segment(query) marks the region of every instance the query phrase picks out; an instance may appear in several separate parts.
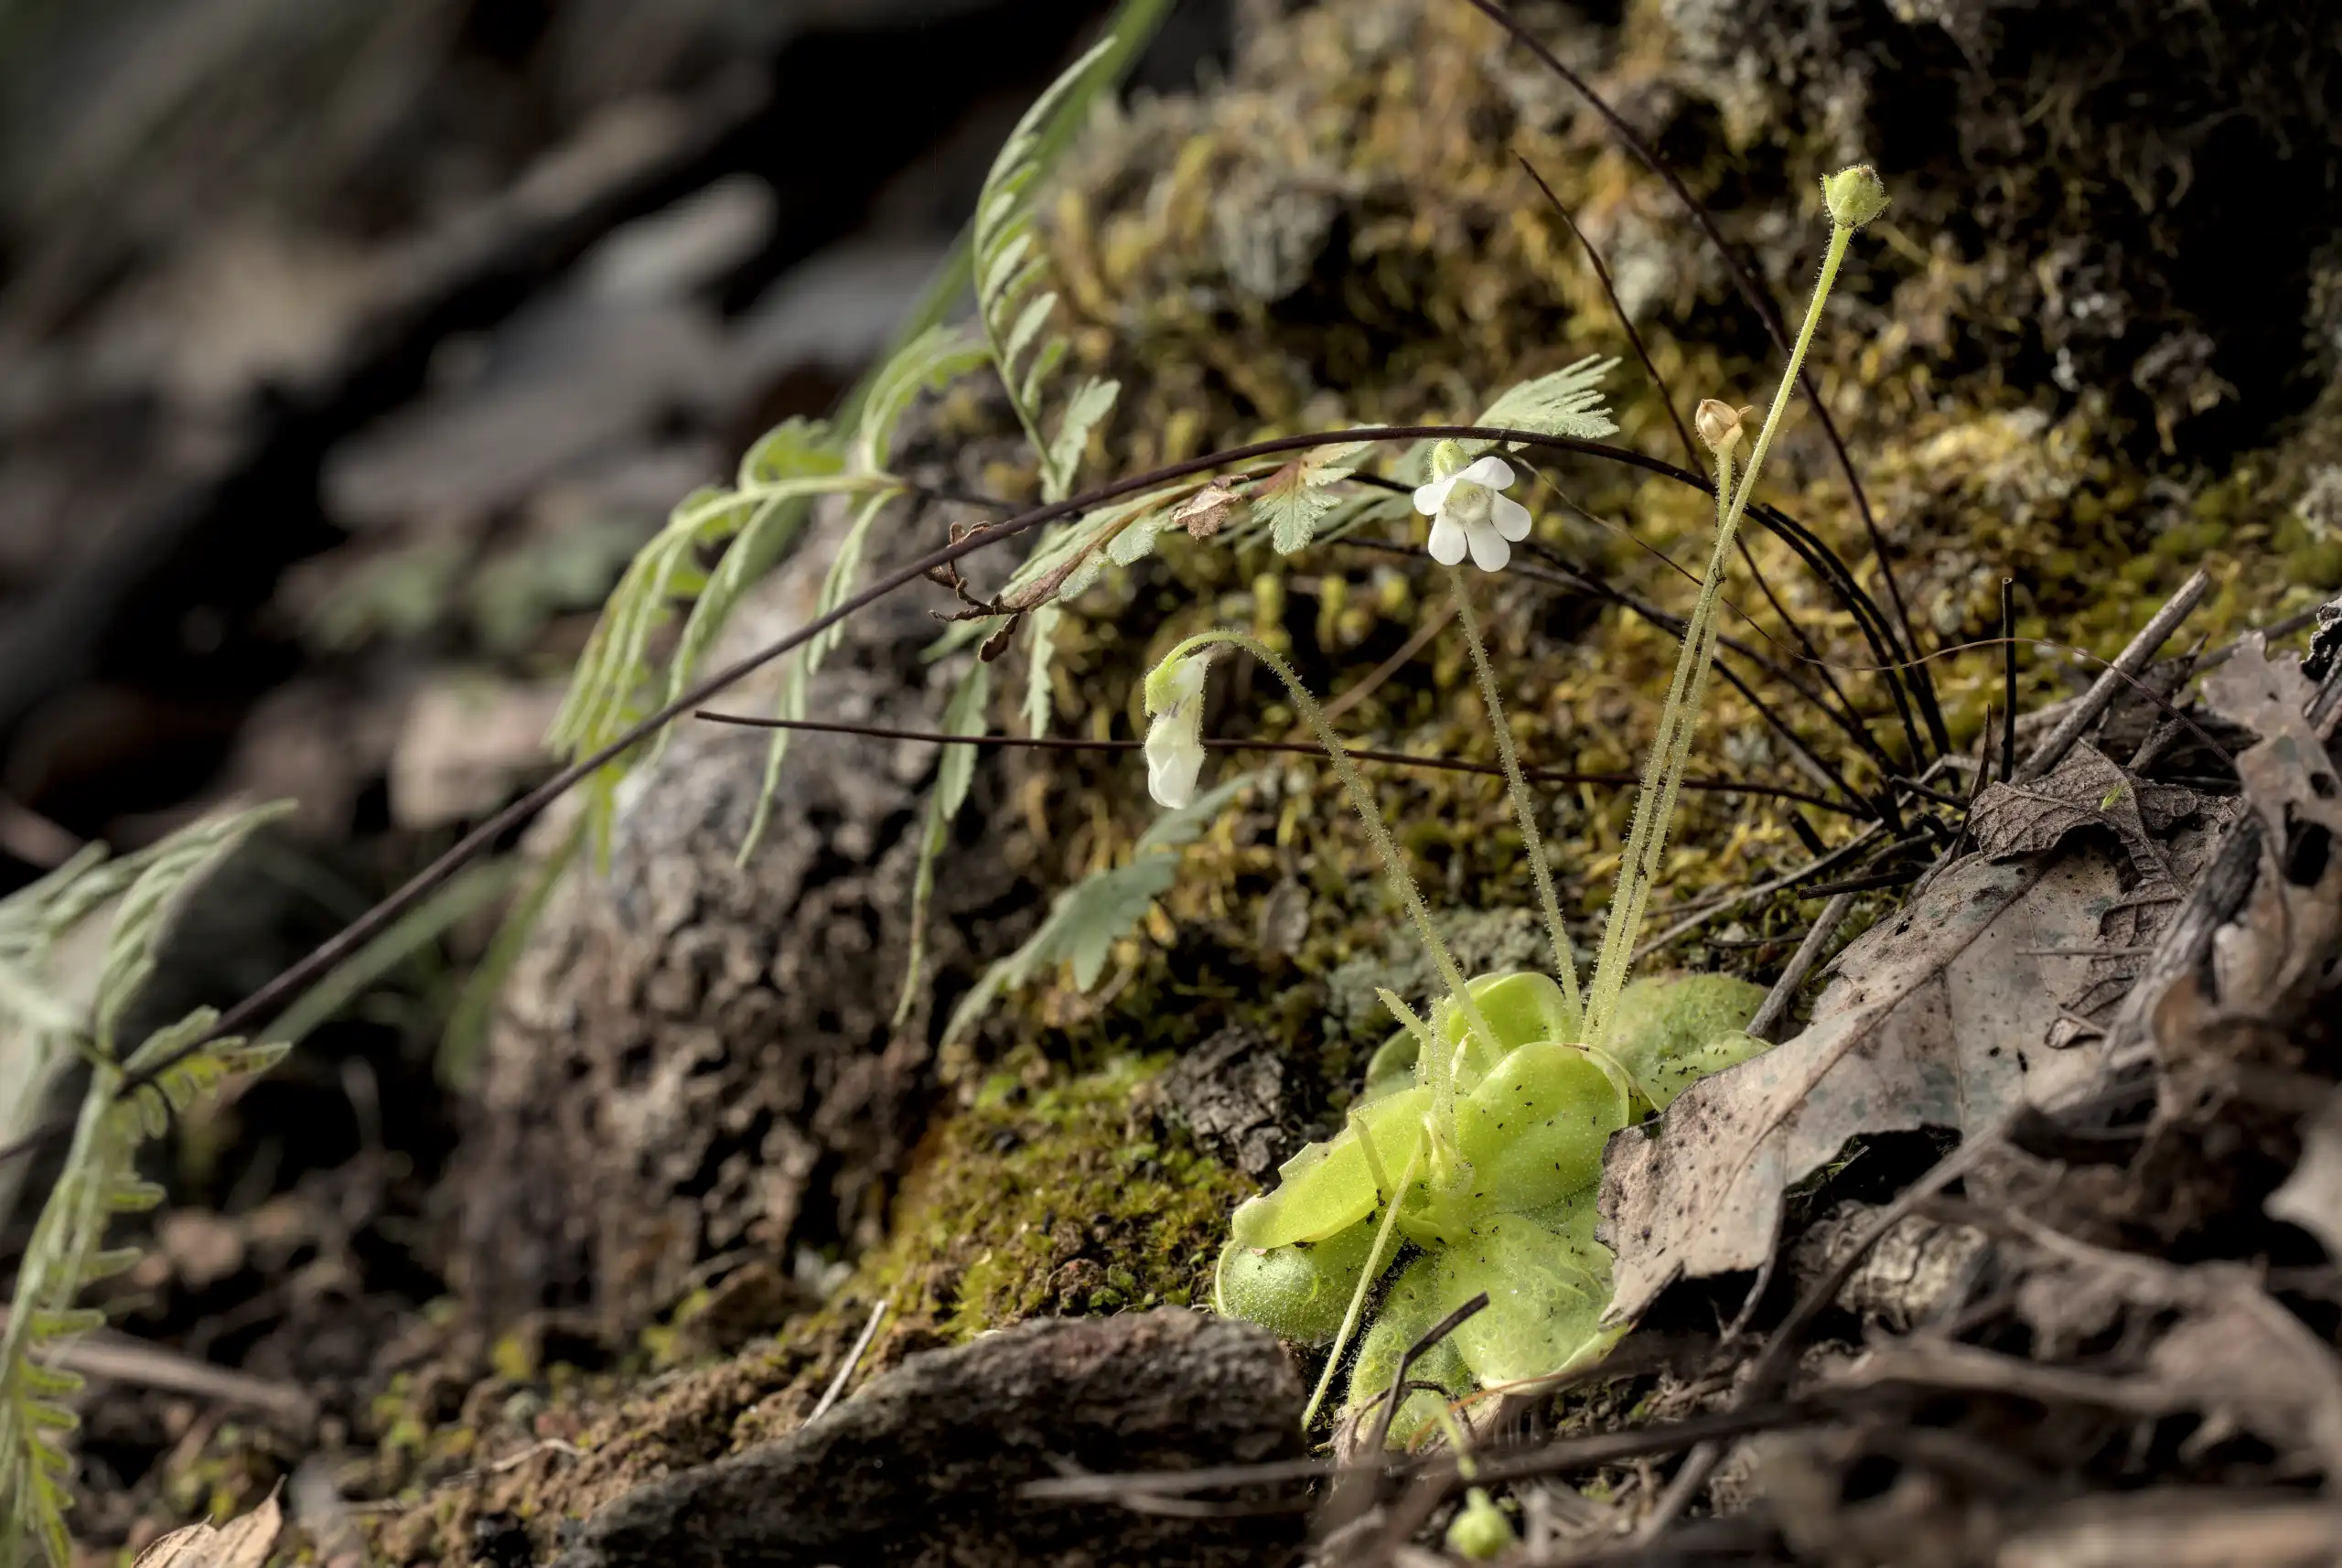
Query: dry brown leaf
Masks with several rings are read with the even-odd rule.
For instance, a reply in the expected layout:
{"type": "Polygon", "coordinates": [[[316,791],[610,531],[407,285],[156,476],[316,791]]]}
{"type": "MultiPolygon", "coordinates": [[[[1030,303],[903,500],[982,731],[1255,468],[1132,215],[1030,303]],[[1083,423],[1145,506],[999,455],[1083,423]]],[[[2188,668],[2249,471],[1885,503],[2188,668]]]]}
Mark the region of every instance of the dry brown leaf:
{"type": "Polygon", "coordinates": [[[204,1521],[176,1530],[154,1541],[138,1555],[134,1568],[263,1568],[283,1527],[282,1510],[274,1492],[259,1507],[220,1528],[204,1521]]]}
{"type": "Polygon", "coordinates": [[[1194,539],[1209,539],[1219,533],[1242,504],[1241,499],[1225,479],[1214,479],[1196,494],[1179,504],[1171,513],[1170,523],[1184,528],[1194,539]]]}
{"type": "Polygon", "coordinates": [[[2265,1199],[2264,1209],[2271,1217],[2295,1225],[2315,1236],[2333,1258],[2342,1259],[2342,1091],[2329,1098],[2325,1107],[2304,1125],[2302,1155],[2292,1176],[2265,1199]]]}
{"type": "Polygon", "coordinates": [[[2058,767],[2046,777],[2024,784],[1992,782],[1979,796],[1970,818],[1969,828],[1983,853],[1996,859],[2049,852],[2074,832],[2098,826],[2117,834],[2145,875],[2168,874],[2160,848],[2149,831],[2149,815],[2167,823],[2185,814],[2194,792],[2161,785],[2142,785],[2090,745],[2078,742],[2058,767]]]}
{"type": "Polygon", "coordinates": [[[2051,852],[2077,831],[2095,826],[2120,839],[2136,872],[2137,882],[2128,894],[2109,906],[2097,937],[2101,950],[2077,988],[2060,999],[2068,1015],[2052,1024],[2047,1043],[2059,1049],[2099,1031],[2099,1018],[2128,994],[2144,965],[2143,955],[2169,920],[2227,822],[2230,805],[2183,787],[2140,781],[2087,743],[2079,743],[2052,774],[2025,785],[1991,784],[1981,794],[1969,825],[1983,852],[1995,858],[2051,852]],[[2192,821],[2200,825],[2175,832],[2174,829],[2192,821]]]}
{"type": "Polygon", "coordinates": [[[2204,1424],[2190,1439],[2191,1446],[2207,1446],[2238,1432],[2251,1432],[2278,1448],[2315,1457],[2329,1477],[2342,1477],[2342,1367],[2328,1348],[2240,1267],[2209,1265],[2190,1272],[2197,1297],[2193,1309],[2156,1344],[2148,1356],[2148,1369],[2178,1400],[2205,1415],[2204,1424]]]}
{"type": "Polygon", "coordinates": [[[1637,1317],[1674,1278],[1756,1269],[1772,1255],[1780,1227],[1783,1190],[1826,1163],[1854,1135],[1938,1126],[1966,1132],[1995,1122],[2021,1101],[2053,1107],[2089,1090],[2100,1073],[2100,1047],[2052,1050],[2046,1043],[2063,998],[2083,981],[2103,915],[2120,890],[2112,862],[2088,846],[2005,864],[1978,854],[1950,865],[1900,913],[1847,948],[1808,1028],[1762,1057],[1697,1084],[1672,1103],[1656,1137],[1630,1129],[1612,1139],[1599,1199],[1608,1238],[1620,1255],[1610,1322],[1637,1317]]]}
{"type": "Polygon", "coordinates": [[[2342,779],[2305,713],[2315,691],[2294,655],[2269,659],[2259,633],[2241,639],[2235,655],[2205,681],[2207,699],[2218,714],[2261,736],[2235,760],[2249,808],[2262,825],[2262,865],[2249,901],[2236,921],[2215,934],[2212,969],[2224,1009],[2246,1006],[2264,1015],[2281,1015],[2318,984],[2342,942],[2342,779]]]}

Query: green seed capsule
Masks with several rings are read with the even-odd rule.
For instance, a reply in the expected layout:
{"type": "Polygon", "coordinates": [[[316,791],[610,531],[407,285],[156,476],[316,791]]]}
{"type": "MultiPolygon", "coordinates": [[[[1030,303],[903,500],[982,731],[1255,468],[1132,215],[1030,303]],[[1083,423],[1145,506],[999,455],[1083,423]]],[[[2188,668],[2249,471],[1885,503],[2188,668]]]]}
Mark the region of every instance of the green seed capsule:
{"type": "Polygon", "coordinates": [[[1474,1561],[1495,1558],[1513,1545],[1516,1539],[1509,1520],[1484,1489],[1475,1487],[1468,1489],[1466,1505],[1451,1523],[1445,1537],[1448,1550],[1474,1561]]]}

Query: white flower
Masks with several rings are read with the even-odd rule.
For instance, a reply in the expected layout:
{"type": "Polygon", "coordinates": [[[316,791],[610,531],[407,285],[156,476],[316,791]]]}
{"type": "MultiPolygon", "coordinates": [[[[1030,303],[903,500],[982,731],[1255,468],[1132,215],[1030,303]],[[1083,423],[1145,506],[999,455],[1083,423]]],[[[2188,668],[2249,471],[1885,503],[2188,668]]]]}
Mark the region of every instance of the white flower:
{"type": "Polygon", "coordinates": [[[1513,470],[1503,458],[1488,454],[1452,475],[1417,488],[1413,496],[1417,512],[1434,518],[1428,549],[1434,559],[1447,566],[1460,564],[1467,551],[1476,565],[1487,572],[1499,571],[1509,562],[1509,542],[1526,539],[1531,530],[1530,514],[1523,505],[1499,493],[1514,483],[1513,470]]]}
{"type": "Polygon", "coordinates": [[[1153,799],[1166,809],[1181,809],[1192,800],[1205,754],[1201,740],[1203,690],[1209,662],[1203,657],[1168,660],[1149,674],[1144,688],[1146,709],[1152,719],[1144,747],[1148,765],[1148,789],[1153,799]]]}

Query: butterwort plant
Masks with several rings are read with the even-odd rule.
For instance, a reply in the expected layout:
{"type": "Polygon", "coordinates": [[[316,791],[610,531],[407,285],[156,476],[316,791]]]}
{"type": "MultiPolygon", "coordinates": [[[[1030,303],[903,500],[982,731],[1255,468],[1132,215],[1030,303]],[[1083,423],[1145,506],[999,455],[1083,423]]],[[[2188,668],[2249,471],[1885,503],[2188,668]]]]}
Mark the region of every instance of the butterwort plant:
{"type": "MultiPolygon", "coordinates": [[[[1313,1425],[1352,1340],[1365,1326],[1348,1383],[1348,1408],[1360,1412],[1388,1390],[1407,1350],[1441,1319],[1482,1292],[1489,1302],[1416,1361],[1412,1376],[1462,1398],[1473,1390],[1542,1380],[1606,1352],[1624,1327],[1603,1327],[1613,1256],[1595,1237],[1596,1190],[1607,1139],[1632,1122],[1662,1113],[1683,1089],[1767,1048],[1744,1030],[1763,993],[1749,983],[1716,975],[1628,981],[1632,957],[1659,870],[1716,645],[1720,581],[1853,233],[1885,211],[1887,195],[1873,169],[1857,165],[1822,181],[1832,230],[1821,273],[1772,403],[1741,467],[1749,410],[1703,402],[1695,424],[1714,460],[1716,531],[1639,789],[1600,948],[1582,983],[1461,563],[1500,572],[1530,527],[1526,510],[1503,493],[1516,478],[1504,457],[1444,441],[1431,453],[1431,480],[1413,493],[1414,510],[1430,520],[1429,551],[1449,572],[1551,943],[1551,970],[1465,976],[1439,933],[1362,777],[1297,673],[1274,651],[1238,631],[1209,630],[1176,646],[1144,682],[1150,789],[1165,806],[1186,805],[1202,769],[1201,697],[1208,658],[1220,647],[1243,650],[1279,680],[1328,757],[1370,836],[1391,894],[1406,911],[1440,982],[1425,1011],[1383,990],[1397,1031],[1374,1055],[1343,1129],[1284,1164],[1276,1187],[1237,1208],[1215,1277],[1217,1309],[1330,1352],[1303,1423],[1313,1425]]],[[[1392,1440],[1405,1443],[1448,1413],[1443,1401],[1417,1391],[1394,1412],[1392,1440]]]]}

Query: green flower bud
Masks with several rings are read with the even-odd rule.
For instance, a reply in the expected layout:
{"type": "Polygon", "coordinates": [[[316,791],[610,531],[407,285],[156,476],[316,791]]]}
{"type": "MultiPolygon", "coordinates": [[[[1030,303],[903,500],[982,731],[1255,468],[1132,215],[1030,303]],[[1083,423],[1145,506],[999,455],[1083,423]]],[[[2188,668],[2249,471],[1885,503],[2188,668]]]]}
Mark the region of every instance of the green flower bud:
{"type": "Polygon", "coordinates": [[[1885,212],[1890,199],[1875,170],[1869,165],[1855,165],[1822,179],[1825,203],[1835,224],[1853,230],[1870,222],[1885,212]]]}
{"type": "Polygon", "coordinates": [[[1452,439],[1443,439],[1434,446],[1430,457],[1432,479],[1435,482],[1448,478],[1458,472],[1467,465],[1469,458],[1461,444],[1452,439]]]}
{"type": "Polygon", "coordinates": [[[1465,1506],[1449,1526],[1445,1541],[1450,1551],[1475,1561],[1494,1558],[1514,1544],[1516,1539],[1509,1520],[1483,1488],[1470,1487],[1465,1506]]]}

